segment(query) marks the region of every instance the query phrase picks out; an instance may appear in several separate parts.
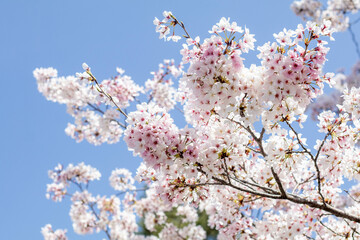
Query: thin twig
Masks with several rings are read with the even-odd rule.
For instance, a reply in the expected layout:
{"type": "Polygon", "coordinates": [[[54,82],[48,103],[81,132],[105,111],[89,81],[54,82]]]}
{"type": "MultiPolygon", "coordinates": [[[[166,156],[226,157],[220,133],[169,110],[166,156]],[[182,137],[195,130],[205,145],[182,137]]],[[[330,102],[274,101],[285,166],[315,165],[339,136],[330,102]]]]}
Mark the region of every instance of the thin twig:
{"type": "MultiPolygon", "coordinates": [[[[104,111],[90,103],[87,104],[94,110],[99,112],[103,114],[105,114],[104,111]]],[[[114,119],[110,119],[110,121],[114,121],[115,122],[120,126],[125,129],[126,129],[126,125],[123,124],[118,121],[119,120],[114,119]]],[[[126,112],[126,109],[125,110],[126,112]]]]}
{"type": "Polygon", "coordinates": [[[222,160],[224,160],[224,167],[223,167],[225,171],[226,176],[228,180],[228,183],[231,184],[230,175],[229,177],[228,169],[226,161],[226,158],[222,160]]]}
{"type": "Polygon", "coordinates": [[[353,234],[352,234],[354,238],[354,235],[355,233],[359,235],[360,235],[360,234],[356,229],[355,227],[352,227],[348,221],[344,219],[345,223],[353,230],[353,234]]]}
{"type": "Polygon", "coordinates": [[[303,144],[301,141],[299,136],[297,132],[288,121],[285,121],[285,122],[289,127],[295,135],[299,144],[302,148],[310,157],[314,163],[315,168],[317,173],[318,191],[319,194],[322,200],[324,205],[326,205],[326,202],[324,197],[321,191],[321,175],[320,170],[317,163],[318,158],[322,148],[327,138],[331,133],[327,133],[322,142],[319,148],[315,157],[313,155],[303,144]]]}
{"type": "Polygon", "coordinates": [[[320,220],[319,219],[319,223],[324,227],[330,231],[334,234],[338,236],[345,237],[345,236],[338,233],[337,233],[333,230],[327,226],[320,220]]]}
{"type": "MultiPolygon", "coordinates": [[[[192,39],[188,32],[187,31],[183,22],[181,20],[180,22],[173,16],[171,16],[174,20],[176,24],[178,24],[184,31],[186,35],[185,38],[190,38],[192,39]]],[[[196,45],[199,49],[200,48],[200,44],[198,43],[196,43],[196,45]]]]}
{"type": "Polygon", "coordinates": [[[90,80],[95,82],[99,92],[102,94],[103,94],[118,108],[116,109],[126,117],[124,118],[128,118],[127,114],[116,104],[111,95],[107,94],[101,87],[97,80],[94,76],[89,69],[85,71],[87,72],[85,73],[88,73],[91,78],[92,79],[90,80]]]}
{"type": "Polygon", "coordinates": [[[356,37],[352,29],[351,25],[350,23],[348,29],[351,35],[352,40],[355,46],[356,52],[359,59],[360,57],[360,51],[359,44],[356,39],[356,37]]]}
{"type": "MultiPolygon", "coordinates": [[[[93,206],[96,203],[90,203],[88,202],[87,204],[98,221],[99,219],[100,221],[100,218],[96,212],[93,206]]],[[[74,180],[75,179],[70,179],[69,181],[75,184],[81,191],[82,192],[84,191],[82,185],[74,180]]],[[[107,227],[104,231],[109,240],[111,240],[111,238],[108,227],[107,227]]],[[[88,184],[87,185],[88,187],[88,184]]]]}
{"type": "MultiPolygon", "coordinates": [[[[100,220],[100,218],[96,212],[93,206],[94,205],[90,203],[86,204],[89,206],[95,216],[97,220],[100,220]]],[[[105,230],[103,230],[107,236],[109,240],[111,240],[111,234],[110,236],[108,225],[105,230]]]]}
{"type": "Polygon", "coordinates": [[[355,199],[349,192],[348,190],[344,190],[345,194],[346,192],[352,200],[358,203],[360,203],[360,201],[355,199]]]}
{"type": "Polygon", "coordinates": [[[231,179],[233,179],[235,181],[248,187],[247,185],[248,185],[259,188],[267,192],[267,193],[278,194],[278,192],[271,188],[260,185],[254,182],[255,183],[248,182],[248,181],[235,178],[231,177],[231,179]]]}
{"type": "Polygon", "coordinates": [[[317,163],[318,159],[319,156],[323,146],[324,146],[325,142],[327,138],[327,137],[331,135],[331,132],[328,132],[325,136],[320,146],[314,159],[313,160],[317,173],[318,191],[319,194],[322,199],[324,205],[326,205],[327,204],[323,195],[322,196],[321,187],[321,175],[320,170],[317,163]]]}
{"type": "Polygon", "coordinates": [[[354,20],[354,21],[350,23],[350,25],[354,25],[360,21],[360,17],[354,20]]]}

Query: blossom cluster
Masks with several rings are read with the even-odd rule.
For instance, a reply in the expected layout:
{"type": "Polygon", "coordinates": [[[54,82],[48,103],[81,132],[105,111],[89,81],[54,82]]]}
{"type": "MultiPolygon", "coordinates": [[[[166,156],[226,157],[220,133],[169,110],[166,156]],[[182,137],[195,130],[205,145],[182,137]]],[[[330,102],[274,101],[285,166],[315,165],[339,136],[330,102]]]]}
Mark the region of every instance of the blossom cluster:
{"type": "Polygon", "coordinates": [[[234,23],[230,24],[229,19],[222,18],[218,24],[213,27],[211,32],[217,33],[210,38],[204,40],[205,43],[193,45],[193,41],[199,41],[199,39],[188,39],[187,45],[183,45],[181,52],[184,63],[190,63],[189,69],[183,78],[179,81],[180,90],[183,96],[187,96],[184,108],[187,121],[197,125],[197,122],[207,122],[212,112],[225,112],[233,111],[227,106],[237,104],[241,95],[241,90],[248,87],[246,82],[241,81],[241,75],[243,67],[243,59],[240,54],[254,48],[255,39],[246,27],[242,36],[237,36],[236,33],[241,33],[244,31],[234,23]],[[230,30],[228,37],[223,41],[219,33],[230,30]]]}
{"type": "Polygon", "coordinates": [[[116,169],[114,170],[113,170],[109,179],[110,183],[110,184],[115,190],[120,191],[131,190],[135,189],[135,186],[133,185],[135,181],[132,177],[130,171],[126,169],[116,169]]]}
{"type": "Polygon", "coordinates": [[[316,119],[319,113],[325,110],[330,110],[334,112],[338,112],[339,110],[337,105],[343,103],[345,97],[352,88],[360,88],[360,62],[356,62],[353,66],[349,75],[345,75],[344,73],[338,73],[334,76],[332,80],[333,82],[332,87],[333,85],[334,91],[330,94],[326,95],[322,95],[316,99],[316,102],[312,103],[308,107],[311,112],[313,119],[316,119]]]}
{"type": "MultiPolygon", "coordinates": [[[[118,75],[113,78],[114,79],[103,80],[100,85],[106,93],[110,95],[114,101],[119,107],[124,108],[128,107],[132,101],[134,101],[135,97],[139,96],[139,94],[143,92],[143,88],[134,83],[130,77],[124,74],[123,76],[124,70],[120,68],[117,68],[118,75]]],[[[111,104],[107,98],[104,95],[100,94],[101,99],[100,102],[104,102],[107,104],[111,104]]]]}
{"type": "Polygon", "coordinates": [[[163,14],[164,18],[161,22],[156,16],[153,22],[156,27],[156,32],[159,32],[160,34],[159,38],[162,39],[163,37],[165,41],[169,41],[171,40],[175,42],[176,42],[181,39],[181,37],[176,35],[175,34],[174,30],[171,36],[165,37],[170,34],[171,28],[171,27],[175,27],[176,24],[179,24],[176,19],[172,14],[170,11],[164,11],[163,14]]]}
{"type": "Polygon", "coordinates": [[[169,76],[173,76],[174,78],[178,78],[182,73],[182,68],[183,68],[182,64],[176,66],[173,59],[171,60],[164,60],[164,64],[159,64],[159,70],[156,72],[152,72],[153,78],[149,79],[145,82],[146,91],[150,91],[150,99],[154,101],[158,106],[163,108],[168,111],[174,108],[176,101],[176,93],[177,93],[176,89],[171,85],[175,84],[169,76]]]}
{"type": "Polygon", "coordinates": [[[331,21],[333,25],[332,27],[338,31],[345,31],[349,26],[349,17],[346,15],[349,13],[357,13],[360,9],[360,0],[328,0],[326,8],[323,7],[321,1],[317,0],[300,0],[295,2],[290,6],[296,15],[301,16],[304,20],[309,20],[320,23],[325,19],[331,21]]]}
{"type": "MultiPolygon", "coordinates": [[[[309,23],[304,27],[300,24],[295,31],[285,29],[278,34],[274,34],[276,42],[265,44],[257,49],[261,52],[258,56],[262,61],[262,66],[253,65],[249,68],[244,68],[240,54],[254,48],[254,38],[246,28],[242,39],[238,41],[224,42],[220,36],[214,36],[205,40],[203,44],[195,46],[190,50],[186,44],[182,51],[183,61],[190,62],[189,70],[180,81],[180,89],[187,98],[184,108],[187,121],[195,125],[201,122],[207,122],[210,116],[215,113],[219,114],[224,117],[230,117],[237,120],[244,119],[245,124],[252,124],[259,119],[258,115],[262,117],[263,122],[268,122],[272,124],[283,116],[293,120],[297,114],[299,122],[305,119],[302,115],[312,99],[322,94],[324,83],[329,82],[331,74],[322,74],[322,66],[326,59],[325,57],[329,49],[325,47],[327,42],[319,38],[323,36],[331,36],[330,22],[326,21],[321,25],[309,23]],[[264,108],[271,109],[276,109],[276,111],[263,111],[264,108]],[[310,48],[313,41],[316,45],[310,48]]],[[[219,31],[218,29],[229,29],[236,24],[231,24],[224,18],[212,29],[219,31]]],[[[235,34],[235,30],[227,35],[235,34]]]]}
{"type": "Polygon", "coordinates": [[[41,232],[44,238],[44,240],[67,240],[68,238],[66,236],[66,230],[58,229],[54,231],[52,228],[53,227],[49,224],[46,224],[41,230],[41,232]]]}
{"type": "MultiPolygon", "coordinates": [[[[49,173],[53,180],[58,178],[65,179],[66,184],[73,184],[79,188],[73,193],[66,192],[71,198],[70,216],[73,223],[73,227],[75,232],[82,235],[102,231],[111,239],[117,240],[123,239],[150,240],[167,239],[191,239],[198,240],[205,239],[206,234],[202,227],[195,224],[198,219],[198,213],[196,209],[188,205],[179,206],[176,210],[176,220],[166,217],[174,209],[159,198],[153,188],[146,190],[146,198],[142,198],[138,199],[135,193],[126,193],[122,201],[117,195],[105,196],[94,196],[79,184],[97,178],[97,170],[89,166],[84,166],[82,163],[76,166],[70,165],[64,170],[59,166],[49,173]],[[153,232],[160,228],[159,237],[148,237],[136,234],[138,230],[136,222],[136,215],[143,217],[145,226],[148,231],[153,232]]],[[[124,169],[117,169],[112,174],[109,180],[112,186],[117,190],[134,190],[133,179],[130,172],[124,169]],[[126,179],[123,181],[119,181],[121,173],[126,179]]],[[[66,230],[60,230],[53,231],[51,225],[49,223],[41,229],[45,240],[67,240],[66,234],[66,230]]]]}
{"type": "Polygon", "coordinates": [[[76,166],[70,164],[65,170],[60,163],[54,170],[50,170],[48,174],[53,181],[53,183],[47,185],[47,198],[51,198],[55,201],[61,201],[67,193],[67,188],[71,182],[75,182],[77,184],[86,184],[94,180],[99,180],[101,176],[100,172],[94,168],[90,166],[83,163],[81,163],[76,166]]]}
{"type": "Polygon", "coordinates": [[[181,76],[183,64],[175,65],[174,60],[165,60],[164,64],[160,64],[158,72],[152,72],[153,78],[145,82],[145,89],[134,83],[130,77],[124,74],[124,69],[117,68],[118,76],[98,82],[91,72],[90,67],[85,63],[82,65],[85,72],[76,74],[76,76],[58,77],[57,70],[50,68],[36,68],[33,73],[38,83],[38,89],[48,100],[67,105],[67,112],[74,117],[74,123],[68,123],[65,133],[78,142],[85,140],[94,145],[100,145],[104,143],[118,143],[127,124],[120,118],[123,113],[121,109],[126,109],[132,102],[137,101],[137,97],[146,92],[150,92],[148,102],[153,102],[168,111],[174,108],[178,99],[180,99],[179,95],[173,85],[173,81],[181,76]]]}

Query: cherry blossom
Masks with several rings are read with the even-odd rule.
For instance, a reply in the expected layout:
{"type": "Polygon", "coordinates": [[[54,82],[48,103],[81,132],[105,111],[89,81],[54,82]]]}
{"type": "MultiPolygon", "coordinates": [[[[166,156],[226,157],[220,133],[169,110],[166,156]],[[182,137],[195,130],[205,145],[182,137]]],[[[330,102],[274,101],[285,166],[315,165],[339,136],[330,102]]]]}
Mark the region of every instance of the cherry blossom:
{"type": "Polygon", "coordinates": [[[175,27],[176,24],[180,24],[177,20],[172,14],[172,13],[168,11],[164,11],[163,13],[164,19],[161,21],[155,17],[154,21],[153,22],[155,26],[156,24],[156,32],[159,32],[160,34],[159,38],[162,39],[163,37],[165,41],[169,41],[171,40],[175,42],[176,42],[181,39],[181,37],[176,35],[175,35],[174,31],[173,34],[171,36],[165,37],[170,34],[170,31],[171,27],[175,27]]]}
{"type": "Polygon", "coordinates": [[[131,171],[130,173],[127,169],[116,169],[114,170],[113,170],[109,179],[110,183],[110,184],[115,190],[122,191],[129,189],[133,189],[135,188],[133,184],[134,184],[134,180],[131,175],[131,171]]]}
{"type": "Polygon", "coordinates": [[[54,231],[52,228],[53,227],[49,224],[48,224],[42,228],[41,231],[42,234],[44,238],[44,240],[67,240],[66,233],[67,232],[66,230],[58,229],[54,231]]]}
{"type": "MultiPolygon", "coordinates": [[[[109,178],[111,187],[120,192],[108,196],[94,195],[88,189],[90,182],[101,178],[98,170],[83,163],[64,168],[61,164],[48,174],[53,181],[47,188],[47,197],[59,202],[69,195],[71,202],[70,215],[75,233],[90,234],[101,231],[110,239],[206,239],[205,229],[197,224],[200,210],[208,215],[208,226],[218,231],[218,239],[336,239],[359,238],[360,155],[359,144],[360,90],[357,84],[358,64],[350,77],[323,71],[328,52],[327,39],[333,40],[332,34],[347,25],[340,25],[333,18],[343,19],[337,12],[329,17],[329,11],[339,7],[346,11],[356,11],[358,0],[351,9],[337,1],[328,1],[329,9],[323,11],[318,1],[296,1],[292,7],[300,14],[318,20],[273,34],[273,39],[255,48],[256,39],[246,27],[242,28],[228,18],[223,18],[211,28],[209,37],[201,41],[199,37],[192,38],[183,24],[170,12],[165,11],[163,20],[154,19],[155,29],[166,40],[179,40],[174,34],[169,37],[170,29],[178,25],[184,32],[185,41],[180,52],[184,61],[176,66],[173,60],[166,60],[145,84],[145,88],[138,86],[119,68],[117,77],[99,83],[87,63],[83,65],[84,72],[74,77],[57,77],[57,71],[51,68],[34,70],[34,75],[38,82],[39,90],[49,100],[67,104],[69,113],[75,118],[75,124],[70,124],[65,132],[78,141],[85,139],[93,144],[114,143],[123,135],[129,151],[143,159],[134,178],[127,169],[115,169],[109,178]],[[305,135],[298,130],[307,119],[306,111],[310,108],[316,109],[317,126],[320,137],[312,147],[305,135]],[[187,126],[181,128],[175,124],[171,110],[176,107],[176,101],[181,102],[187,126]],[[155,235],[149,238],[137,235],[136,216],[143,218],[144,227],[155,235]],[[246,64],[245,53],[258,50],[259,64],[246,64]],[[332,95],[333,104],[323,97],[325,85],[336,88],[339,92],[332,95]],[[141,102],[137,96],[149,91],[148,101],[141,102]],[[145,185],[144,189],[136,186],[134,179],[145,185]],[[135,110],[128,108],[134,101],[138,103],[135,110]],[[139,198],[138,191],[144,191],[145,197],[139,198]],[[316,99],[320,99],[317,106],[310,103],[316,99]],[[178,89],[172,86],[178,79],[178,89]],[[178,222],[169,216],[174,213],[178,222]],[[76,191],[70,191],[70,185],[75,187],[76,191]]],[[[56,233],[48,225],[43,236],[52,236],[56,233]]]]}

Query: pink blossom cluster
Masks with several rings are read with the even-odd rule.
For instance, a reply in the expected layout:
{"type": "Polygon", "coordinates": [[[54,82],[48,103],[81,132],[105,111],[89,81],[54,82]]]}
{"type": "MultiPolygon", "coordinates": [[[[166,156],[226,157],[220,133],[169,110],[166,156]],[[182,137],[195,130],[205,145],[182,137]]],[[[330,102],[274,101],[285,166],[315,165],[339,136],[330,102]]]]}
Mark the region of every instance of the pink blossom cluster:
{"type": "Polygon", "coordinates": [[[79,234],[90,234],[96,231],[97,232],[103,231],[112,239],[132,239],[136,230],[137,230],[136,219],[134,213],[130,210],[125,209],[122,211],[120,207],[121,203],[120,199],[113,195],[108,198],[104,196],[99,196],[93,197],[87,190],[80,192],[76,192],[73,194],[71,199],[72,203],[70,210],[70,216],[73,222],[74,231],[79,234]]]}
{"type": "MultiPolygon", "coordinates": [[[[184,107],[187,121],[192,124],[206,123],[215,112],[223,117],[229,117],[237,120],[244,119],[244,125],[251,124],[258,120],[261,115],[264,122],[280,121],[282,116],[294,120],[297,114],[299,122],[305,119],[302,115],[310,101],[322,93],[324,82],[329,82],[331,74],[322,74],[322,69],[328,49],[325,47],[326,41],[319,39],[323,36],[331,36],[330,22],[326,21],[321,25],[309,23],[304,27],[300,24],[295,31],[286,29],[278,34],[273,34],[277,42],[265,44],[257,49],[261,52],[258,56],[262,61],[262,66],[252,66],[248,68],[244,68],[240,54],[254,48],[254,39],[246,28],[242,40],[228,42],[217,36],[213,36],[191,50],[185,44],[182,53],[184,62],[191,62],[188,71],[180,81],[180,89],[187,100],[184,107]],[[264,111],[265,107],[272,111],[264,111]]],[[[213,29],[219,31],[218,29],[228,29],[235,28],[236,24],[230,24],[224,17],[213,29]]],[[[231,37],[236,31],[228,33],[231,37]]]]}
{"type": "MultiPolygon", "coordinates": [[[[123,76],[124,70],[117,68],[119,75],[114,77],[113,79],[103,80],[100,85],[104,90],[108,94],[109,94],[118,105],[119,107],[124,108],[128,107],[132,101],[134,101],[135,97],[139,96],[139,94],[143,92],[143,88],[134,83],[130,76],[124,75],[123,76]]],[[[108,99],[104,96],[100,94],[101,99],[100,101],[106,104],[111,104],[108,99]]]]}
{"type": "Polygon", "coordinates": [[[330,20],[332,23],[332,27],[338,31],[345,31],[349,26],[349,20],[348,13],[357,13],[360,9],[360,0],[328,0],[325,8],[320,0],[299,0],[292,3],[291,7],[295,14],[302,17],[305,20],[310,20],[315,22],[320,23],[324,20],[330,20]]]}
{"type": "MultiPolygon", "coordinates": [[[[71,197],[72,204],[70,210],[70,216],[73,223],[74,231],[79,234],[90,234],[94,232],[104,231],[113,239],[119,239],[122,237],[121,239],[132,239],[136,230],[137,232],[136,217],[129,207],[125,204],[124,209],[121,209],[121,202],[119,198],[113,195],[108,198],[104,196],[94,196],[85,189],[85,185],[88,186],[89,182],[100,178],[100,173],[93,167],[81,163],[75,166],[71,164],[65,169],[59,164],[53,171],[49,171],[49,177],[55,182],[48,185],[48,192],[47,197],[52,196],[53,201],[61,201],[66,194],[71,197]],[[71,184],[73,184],[81,191],[76,191],[72,194],[65,189],[71,184]],[[56,183],[63,189],[58,189],[54,191],[53,187],[56,183]],[[61,191],[61,194],[56,194],[61,191]]],[[[47,232],[50,232],[49,228],[47,226],[47,232]]],[[[46,230],[43,230],[43,234],[45,234],[46,230]]]]}
{"type": "Polygon", "coordinates": [[[166,176],[168,171],[176,171],[178,161],[180,165],[191,165],[187,168],[192,168],[198,153],[197,151],[196,142],[192,137],[190,132],[186,132],[186,129],[179,130],[173,122],[173,120],[165,110],[153,104],[148,104],[144,103],[137,106],[137,111],[131,112],[127,121],[129,125],[124,134],[125,135],[124,139],[128,146],[134,153],[134,155],[140,155],[144,160],[145,166],[163,171],[163,176],[166,176]]]}
{"type": "Polygon", "coordinates": [[[192,39],[188,39],[187,43],[181,51],[184,63],[190,63],[188,71],[180,81],[179,85],[181,91],[187,100],[184,107],[187,121],[197,125],[197,122],[207,122],[213,111],[226,114],[234,109],[228,106],[233,105],[239,102],[239,97],[243,89],[248,87],[246,82],[241,80],[241,75],[243,67],[243,58],[239,56],[244,52],[248,52],[250,49],[254,49],[254,44],[255,40],[252,34],[251,35],[246,27],[242,36],[236,36],[244,31],[234,23],[230,24],[229,19],[222,18],[218,24],[213,27],[211,32],[216,33],[211,38],[205,39],[203,44],[199,44],[199,38],[192,39]],[[223,38],[218,34],[229,30],[228,36],[223,42],[223,38]]]}
{"type": "MultiPolygon", "coordinates": [[[[271,109],[276,109],[276,111],[270,111],[263,115],[263,120],[279,120],[279,117],[286,117],[293,120],[296,115],[301,116],[304,112],[310,101],[323,93],[324,83],[329,83],[332,74],[322,74],[322,67],[326,60],[326,55],[329,49],[324,46],[328,43],[320,38],[323,36],[331,36],[332,31],[330,29],[331,22],[326,21],[321,25],[317,25],[313,23],[307,23],[306,28],[299,24],[295,31],[285,29],[278,34],[273,34],[278,43],[268,43],[259,48],[260,52],[258,56],[262,61],[262,65],[265,69],[265,80],[261,85],[267,91],[260,93],[256,93],[262,97],[258,101],[268,103],[271,109]],[[313,40],[316,44],[311,48],[309,47],[312,43],[313,40]]],[[[301,122],[306,119],[301,117],[297,120],[301,122]]]]}

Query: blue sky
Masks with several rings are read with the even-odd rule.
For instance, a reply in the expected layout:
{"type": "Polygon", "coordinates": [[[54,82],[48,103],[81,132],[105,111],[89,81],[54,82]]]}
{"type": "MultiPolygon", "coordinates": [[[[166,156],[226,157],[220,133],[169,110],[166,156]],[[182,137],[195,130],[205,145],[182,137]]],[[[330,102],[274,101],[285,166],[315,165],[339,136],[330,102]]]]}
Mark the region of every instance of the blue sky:
{"type": "MultiPolygon", "coordinates": [[[[150,77],[150,72],[156,70],[163,59],[173,58],[179,63],[181,43],[165,42],[159,39],[152,22],[155,16],[161,19],[163,10],[172,11],[174,15],[185,23],[189,32],[193,36],[199,35],[202,40],[210,35],[206,32],[222,17],[229,17],[241,26],[247,26],[257,39],[257,46],[273,39],[272,34],[277,33],[284,28],[294,28],[303,21],[291,12],[289,0],[267,1],[219,0],[195,1],[157,1],[141,0],[127,1],[111,0],[101,1],[79,0],[75,1],[65,0],[60,1],[50,0],[0,0],[0,66],[2,90],[0,96],[1,103],[0,116],[1,135],[0,142],[0,207],[2,216],[0,220],[1,239],[42,239],[40,228],[50,222],[54,228],[68,228],[70,239],[101,239],[104,235],[96,235],[88,238],[75,235],[72,231],[69,215],[69,201],[55,203],[45,198],[46,184],[50,182],[47,176],[47,171],[59,163],[63,164],[84,162],[98,168],[102,174],[102,180],[91,187],[94,193],[107,194],[111,192],[108,180],[111,170],[117,167],[126,167],[133,171],[140,164],[140,159],[132,157],[123,142],[113,145],[104,145],[96,147],[85,142],[78,144],[63,133],[67,123],[73,121],[66,113],[65,106],[47,101],[37,90],[36,82],[31,73],[37,67],[53,67],[58,69],[59,75],[71,75],[82,71],[81,64],[87,61],[99,80],[115,75],[117,66],[122,68],[140,85],[150,77]]],[[[336,41],[330,43],[331,48],[325,70],[334,71],[341,67],[350,68],[357,58],[348,32],[335,35],[336,41]]],[[[258,63],[255,53],[245,55],[245,64],[258,63]]],[[[315,128],[308,128],[307,133],[310,137],[315,128]]],[[[359,24],[353,30],[360,35],[359,24]]],[[[315,123],[310,122],[307,126],[315,123]]]]}

